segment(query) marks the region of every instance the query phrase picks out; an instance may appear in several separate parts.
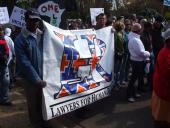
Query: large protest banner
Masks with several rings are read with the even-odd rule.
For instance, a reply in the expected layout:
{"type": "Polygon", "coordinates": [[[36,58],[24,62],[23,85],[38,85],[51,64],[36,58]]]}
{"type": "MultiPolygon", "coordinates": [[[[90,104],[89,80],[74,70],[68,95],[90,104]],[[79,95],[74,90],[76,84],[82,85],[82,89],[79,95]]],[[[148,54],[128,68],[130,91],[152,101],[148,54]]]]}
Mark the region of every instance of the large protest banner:
{"type": "Polygon", "coordinates": [[[47,86],[43,90],[43,111],[44,119],[48,120],[59,116],[75,110],[90,104],[94,102],[110,95],[113,68],[114,41],[114,35],[111,31],[111,27],[107,27],[96,31],[91,29],[77,30],[63,30],[55,27],[45,22],[44,21],[45,31],[43,41],[43,79],[47,82],[47,86]]]}
{"type": "Polygon", "coordinates": [[[0,24],[5,24],[9,22],[9,17],[7,7],[0,7],[0,24]]]}

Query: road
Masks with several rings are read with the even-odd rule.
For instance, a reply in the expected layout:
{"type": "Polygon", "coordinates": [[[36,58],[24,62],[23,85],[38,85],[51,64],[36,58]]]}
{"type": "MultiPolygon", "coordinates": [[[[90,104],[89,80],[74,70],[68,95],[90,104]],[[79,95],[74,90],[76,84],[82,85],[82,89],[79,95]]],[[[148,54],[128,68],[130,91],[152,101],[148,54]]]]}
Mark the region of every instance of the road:
{"type": "MultiPolygon", "coordinates": [[[[113,91],[111,96],[101,100],[88,106],[88,108],[84,118],[78,118],[74,112],[67,114],[55,119],[53,119],[49,122],[53,125],[54,128],[153,128],[152,126],[152,122],[151,111],[150,106],[151,92],[144,93],[142,94],[142,98],[137,100],[135,103],[128,103],[125,98],[126,94],[126,87],[122,87],[119,91],[113,91]]],[[[11,91],[10,95],[14,104],[12,107],[4,107],[0,106],[0,128],[31,128],[31,127],[29,123],[27,112],[26,102],[23,90],[20,86],[17,86],[11,91]]]]}

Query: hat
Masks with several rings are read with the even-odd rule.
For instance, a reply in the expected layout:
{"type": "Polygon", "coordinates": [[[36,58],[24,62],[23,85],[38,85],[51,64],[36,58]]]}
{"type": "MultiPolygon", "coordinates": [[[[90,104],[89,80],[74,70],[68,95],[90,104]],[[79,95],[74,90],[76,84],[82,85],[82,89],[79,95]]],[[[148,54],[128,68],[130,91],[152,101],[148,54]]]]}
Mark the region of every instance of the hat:
{"type": "Polygon", "coordinates": [[[28,19],[36,19],[41,20],[40,15],[40,13],[35,9],[33,8],[31,8],[27,10],[25,14],[25,18],[28,19]]]}
{"type": "Polygon", "coordinates": [[[166,40],[170,38],[170,28],[169,28],[164,32],[162,32],[162,37],[166,40]]]}
{"type": "Polygon", "coordinates": [[[11,34],[11,29],[9,28],[5,28],[5,35],[10,36],[11,34]]]}
{"type": "Polygon", "coordinates": [[[155,21],[159,22],[163,22],[163,20],[164,20],[162,16],[156,16],[155,19],[155,21]]]}
{"type": "Polygon", "coordinates": [[[114,16],[113,15],[112,20],[116,20],[117,18],[118,17],[114,16]]]}

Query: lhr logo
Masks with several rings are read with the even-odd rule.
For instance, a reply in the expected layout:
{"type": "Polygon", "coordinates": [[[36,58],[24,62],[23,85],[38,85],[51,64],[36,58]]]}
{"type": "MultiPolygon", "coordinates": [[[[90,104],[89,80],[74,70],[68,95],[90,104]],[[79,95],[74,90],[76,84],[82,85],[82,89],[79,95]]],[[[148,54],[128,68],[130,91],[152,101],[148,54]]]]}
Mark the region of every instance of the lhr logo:
{"type": "Polygon", "coordinates": [[[53,32],[57,35],[56,36],[60,38],[64,45],[64,49],[61,64],[60,70],[61,72],[61,89],[58,94],[57,92],[54,96],[55,100],[57,98],[63,97],[74,94],[81,93],[88,90],[96,87],[100,85],[93,79],[92,73],[94,69],[95,70],[107,81],[111,81],[111,74],[109,74],[103,70],[99,63],[100,60],[104,54],[105,53],[106,45],[103,41],[96,38],[96,35],[92,34],[88,35],[72,36],[65,36],[59,33],[53,32]]]}

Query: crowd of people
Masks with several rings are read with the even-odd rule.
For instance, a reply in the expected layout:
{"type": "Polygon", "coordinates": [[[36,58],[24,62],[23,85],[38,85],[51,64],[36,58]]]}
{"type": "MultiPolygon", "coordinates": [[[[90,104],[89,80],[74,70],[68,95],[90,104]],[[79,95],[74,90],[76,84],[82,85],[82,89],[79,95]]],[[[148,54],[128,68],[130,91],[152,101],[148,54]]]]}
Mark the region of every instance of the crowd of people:
{"type": "MultiPolygon", "coordinates": [[[[163,33],[162,32],[164,28],[163,23],[165,19],[161,16],[156,16],[153,20],[149,20],[142,17],[138,18],[135,13],[128,17],[122,16],[118,17],[113,16],[112,21],[108,21],[106,14],[102,13],[96,17],[96,25],[92,28],[96,30],[112,25],[112,31],[114,34],[115,55],[114,53],[114,77],[113,90],[119,90],[122,85],[127,84],[127,101],[132,103],[136,101],[136,98],[141,98],[141,93],[149,90],[153,90],[152,105],[152,111],[156,128],[170,128],[170,114],[168,110],[170,106],[170,78],[169,80],[170,72],[170,31],[169,29],[163,33]],[[147,78],[147,83],[144,82],[144,78],[147,78]],[[135,86],[135,81],[138,81],[137,86],[135,86]]],[[[4,28],[0,24],[0,105],[12,105],[9,96],[9,89],[13,87],[13,83],[16,75],[22,78],[18,80],[24,86],[28,107],[30,121],[34,128],[50,128],[49,123],[43,120],[41,108],[42,100],[42,88],[46,87],[46,82],[42,78],[42,42],[43,32],[39,28],[42,20],[37,10],[33,9],[28,9],[25,16],[26,27],[22,29],[20,33],[14,36],[15,40],[14,43],[11,37],[11,28],[4,28]]],[[[75,30],[88,28],[83,23],[81,19],[76,19],[74,20],[68,20],[68,29],[75,30]]]]}

